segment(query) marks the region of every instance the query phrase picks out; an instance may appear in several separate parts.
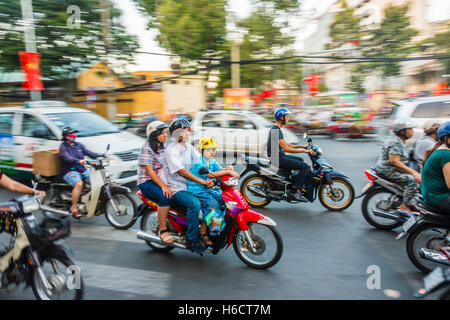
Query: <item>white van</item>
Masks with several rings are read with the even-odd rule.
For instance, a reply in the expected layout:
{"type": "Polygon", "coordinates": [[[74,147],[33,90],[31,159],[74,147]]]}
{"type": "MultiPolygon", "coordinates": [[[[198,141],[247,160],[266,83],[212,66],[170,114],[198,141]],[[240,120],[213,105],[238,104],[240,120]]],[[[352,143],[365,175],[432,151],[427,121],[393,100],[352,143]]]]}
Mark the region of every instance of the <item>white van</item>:
{"type": "Polygon", "coordinates": [[[26,103],[24,107],[8,107],[0,108],[0,168],[4,173],[25,178],[32,178],[33,152],[42,150],[57,149],[61,143],[61,128],[69,126],[79,131],[77,141],[85,145],[87,149],[97,153],[104,153],[108,144],[111,146],[107,156],[114,162],[107,168],[112,180],[120,184],[124,184],[136,181],[138,155],[145,140],[128,132],[121,131],[110,122],[97,114],[84,109],[68,107],[64,102],[56,101],[35,101],[26,103]]]}

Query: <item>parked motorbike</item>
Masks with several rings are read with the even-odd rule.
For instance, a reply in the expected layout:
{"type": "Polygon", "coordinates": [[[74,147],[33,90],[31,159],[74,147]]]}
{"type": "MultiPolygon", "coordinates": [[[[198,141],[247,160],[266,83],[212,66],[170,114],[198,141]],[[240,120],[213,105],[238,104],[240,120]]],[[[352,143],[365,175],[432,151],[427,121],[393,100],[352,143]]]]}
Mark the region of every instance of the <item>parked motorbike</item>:
{"type": "Polygon", "coordinates": [[[360,198],[364,196],[362,203],[362,212],[365,219],[369,224],[379,229],[390,230],[397,228],[407,221],[412,216],[416,216],[417,213],[413,205],[413,214],[409,215],[397,212],[397,209],[403,201],[403,187],[386,179],[383,178],[372,169],[364,171],[370,182],[362,189],[362,194],[355,198],[360,198]]]}
{"type": "MultiPolygon", "coordinates": [[[[124,230],[133,226],[137,219],[137,206],[134,200],[130,195],[131,190],[126,187],[118,185],[111,181],[109,176],[105,170],[110,163],[109,158],[100,158],[100,159],[86,161],[90,170],[90,186],[84,185],[78,207],[84,218],[90,219],[94,216],[105,214],[107,220],[114,228],[124,230]]],[[[72,204],[72,186],[63,181],[58,181],[58,178],[52,179],[36,176],[36,179],[39,184],[39,189],[47,191],[47,195],[45,204],[53,208],[61,210],[69,210],[72,204]]],[[[106,149],[109,150],[110,144],[106,149]]]]}
{"type": "MultiPolygon", "coordinates": [[[[253,207],[259,208],[267,206],[272,201],[286,201],[290,203],[297,203],[302,202],[293,197],[293,178],[298,171],[287,170],[271,167],[271,163],[268,159],[253,157],[246,155],[241,155],[242,162],[245,168],[240,174],[241,178],[249,172],[254,172],[243,180],[241,184],[240,190],[246,200],[253,207]]],[[[311,138],[308,138],[308,149],[312,149],[316,154],[310,157],[312,164],[312,173],[305,184],[309,186],[309,191],[302,193],[310,202],[314,202],[318,196],[322,205],[329,210],[334,211],[341,211],[349,207],[353,202],[355,195],[354,189],[347,175],[336,171],[333,168],[324,158],[322,149],[318,146],[313,144],[311,138]]]]}
{"type": "Polygon", "coordinates": [[[401,239],[407,236],[406,247],[408,256],[412,263],[422,272],[427,273],[434,269],[438,264],[448,265],[448,252],[445,248],[450,246],[450,217],[444,214],[438,209],[423,202],[423,198],[420,195],[415,198],[415,207],[421,212],[419,217],[412,217],[403,224],[403,232],[397,236],[397,239],[401,239]]]}
{"type": "MultiPolygon", "coordinates": [[[[25,283],[27,288],[31,286],[35,297],[40,300],[67,299],[82,299],[84,290],[80,269],[73,260],[71,250],[61,245],[60,241],[70,235],[70,217],[61,218],[48,213],[44,213],[44,218],[40,224],[32,213],[45,208],[40,203],[41,196],[26,196],[16,198],[6,203],[0,204],[0,211],[2,212],[1,223],[5,226],[5,230],[13,235],[10,240],[9,247],[3,249],[0,259],[0,271],[2,272],[0,293],[13,293],[21,283],[25,283]]],[[[46,208],[46,212],[62,213],[57,210],[46,208]]]]}
{"type": "MultiPolygon", "coordinates": [[[[259,269],[266,269],[273,266],[280,260],[283,250],[283,244],[281,236],[275,228],[276,224],[273,220],[260,213],[249,209],[249,206],[237,188],[238,180],[230,175],[214,179],[214,185],[222,190],[222,198],[226,204],[225,227],[218,236],[210,236],[213,244],[206,252],[217,254],[222,248],[229,248],[232,243],[236,254],[248,266],[259,269]]],[[[187,229],[186,211],[185,207],[172,202],[168,220],[168,229],[175,241],[171,244],[164,244],[159,236],[159,228],[157,210],[157,204],[151,199],[146,199],[139,190],[138,194],[143,203],[138,207],[139,215],[142,215],[140,230],[136,236],[140,239],[145,240],[148,245],[158,252],[169,252],[175,248],[186,249],[186,240],[185,233],[187,229]]],[[[209,173],[208,167],[200,169],[200,175],[209,173]]]]}

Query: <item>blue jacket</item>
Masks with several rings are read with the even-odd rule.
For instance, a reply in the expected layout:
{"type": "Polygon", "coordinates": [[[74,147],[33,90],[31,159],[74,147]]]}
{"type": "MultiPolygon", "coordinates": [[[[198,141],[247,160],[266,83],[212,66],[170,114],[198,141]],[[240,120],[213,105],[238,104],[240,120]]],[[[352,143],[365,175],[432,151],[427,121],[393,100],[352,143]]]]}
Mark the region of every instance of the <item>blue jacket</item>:
{"type": "MultiPolygon", "coordinates": [[[[194,164],[190,171],[192,174],[204,180],[211,180],[206,176],[208,175],[203,175],[199,174],[199,171],[201,167],[208,166],[210,171],[210,172],[214,172],[218,171],[222,169],[220,165],[214,160],[216,159],[210,159],[209,162],[209,166],[207,165],[206,161],[202,155],[194,164]]],[[[205,192],[206,188],[205,186],[195,182],[189,181],[187,183],[188,191],[194,194],[201,193],[205,192]]]]}
{"type": "Polygon", "coordinates": [[[64,141],[60,146],[59,152],[61,163],[61,175],[63,176],[71,171],[77,171],[81,173],[86,171],[85,167],[78,162],[83,159],[85,155],[93,159],[101,156],[102,155],[87,150],[83,144],[76,142],[72,145],[64,141]]]}

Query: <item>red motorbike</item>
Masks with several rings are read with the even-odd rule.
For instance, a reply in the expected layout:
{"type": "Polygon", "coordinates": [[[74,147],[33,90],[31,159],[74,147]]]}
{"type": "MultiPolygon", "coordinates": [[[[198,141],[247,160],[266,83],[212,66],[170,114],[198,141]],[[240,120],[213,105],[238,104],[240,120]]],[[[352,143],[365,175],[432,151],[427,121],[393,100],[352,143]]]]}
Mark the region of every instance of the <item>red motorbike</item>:
{"type": "MultiPolygon", "coordinates": [[[[204,252],[216,254],[223,248],[229,248],[232,243],[237,256],[248,266],[259,269],[266,269],[275,265],[282,258],[283,244],[281,236],[275,228],[277,224],[272,219],[260,213],[249,209],[249,205],[237,188],[238,179],[230,176],[214,177],[214,185],[222,190],[222,198],[225,204],[226,213],[224,219],[225,226],[218,236],[209,236],[214,244],[204,252]]],[[[187,249],[185,233],[187,229],[186,208],[176,203],[172,203],[168,218],[168,229],[175,241],[171,244],[165,244],[158,235],[159,229],[157,210],[157,205],[153,200],[145,198],[142,193],[137,191],[143,203],[138,208],[139,215],[142,215],[140,230],[137,235],[139,239],[144,240],[150,247],[159,252],[168,252],[176,248],[187,249]]],[[[206,174],[210,171],[205,167],[200,170],[200,174],[206,174]]]]}

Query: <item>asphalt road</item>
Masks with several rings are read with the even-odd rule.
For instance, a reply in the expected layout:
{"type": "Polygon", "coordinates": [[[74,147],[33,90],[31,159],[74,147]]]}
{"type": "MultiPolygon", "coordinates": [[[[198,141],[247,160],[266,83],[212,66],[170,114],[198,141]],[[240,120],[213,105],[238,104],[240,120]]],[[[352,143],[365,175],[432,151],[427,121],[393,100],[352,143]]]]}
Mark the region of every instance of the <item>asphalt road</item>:
{"type": "MultiPolygon", "coordinates": [[[[354,300],[415,299],[412,294],[421,287],[423,274],[412,265],[407,256],[405,248],[405,240],[399,241],[393,239],[400,230],[388,231],[376,230],[365,221],[361,213],[361,199],[357,199],[345,212],[331,212],[324,209],[318,200],[314,203],[304,204],[272,203],[260,211],[275,220],[284,242],[284,253],[278,264],[268,270],[262,271],[249,268],[239,260],[232,248],[215,255],[207,254],[202,257],[187,251],[176,249],[166,254],[156,253],[142,241],[136,238],[139,222],[130,230],[120,231],[111,228],[103,215],[90,220],[72,221],[73,235],[64,243],[74,251],[77,263],[81,266],[86,287],[84,299],[185,299],[204,300],[227,299],[271,299],[280,300],[339,299],[354,300]],[[380,287],[371,289],[367,285],[377,283],[372,280],[376,274],[380,275],[380,287]]],[[[325,157],[334,168],[349,175],[357,194],[367,182],[363,170],[373,165],[378,157],[380,146],[371,141],[335,141],[325,138],[313,137],[315,143],[322,147],[325,157]]],[[[31,289],[24,291],[20,288],[13,294],[0,296],[1,299],[34,299],[31,289]]],[[[12,193],[2,190],[0,194],[0,202],[14,197],[12,193]]],[[[430,295],[429,300],[437,296],[430,295]]]]}

